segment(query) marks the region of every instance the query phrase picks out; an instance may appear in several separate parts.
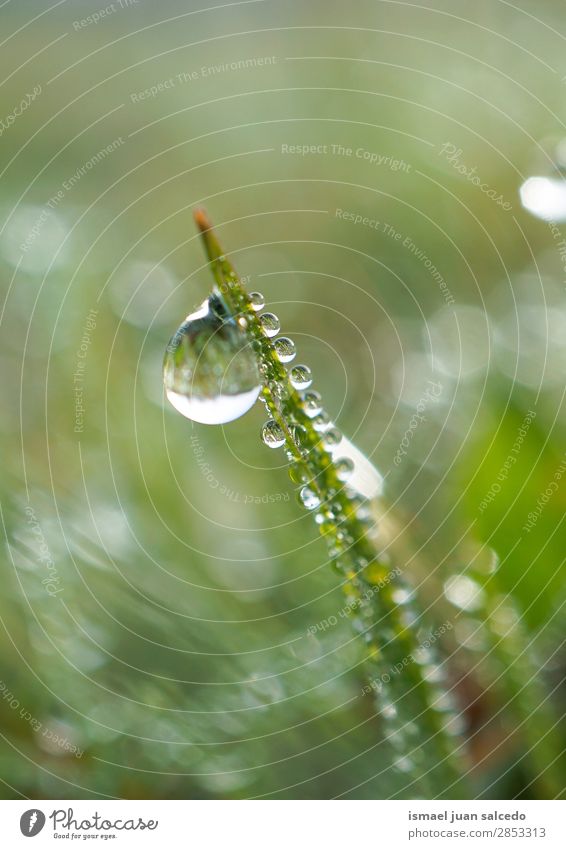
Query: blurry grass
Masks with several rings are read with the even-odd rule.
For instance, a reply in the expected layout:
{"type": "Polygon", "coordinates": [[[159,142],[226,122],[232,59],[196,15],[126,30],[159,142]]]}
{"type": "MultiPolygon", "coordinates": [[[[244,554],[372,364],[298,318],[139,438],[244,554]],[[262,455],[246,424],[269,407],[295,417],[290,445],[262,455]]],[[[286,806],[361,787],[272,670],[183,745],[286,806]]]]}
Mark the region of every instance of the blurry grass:
{"type": "MultiPolygon", "coordinates": [[[[77,61],[2,138],[2,223],[22,196],[23,224],[7,226],[0,240],[2,287],[7,294],[2,336],[0,432],[3,443],[2,503],[5,535],[12,545],[3,562],[1,678],[25,708],[48,728],[64,722],[67,736],[85,752],[82,758],[44,748],[30,724],[0,698],[0,769],[6,797],[132,796],[233,797],[273,793],[285,797],[332,797],[362,783],[354,795],[378,797],[392,793],[389,776],[380,775],[380,732],[368,700],[354,698],[361,686],[360,655],[344,621],[318,640],[305,638],[306,627],[336,612],[343,601],[324,564],[324,548],[291,498],[272,509],[243,497],[291,490],[283,469],[270,470],[256,432],[264,419],[258,409],[222,433],[196,431],[217,477],[243,500],[222,499],[204,482],[190,447],[191,426],[163,407],[159,372],[163,348],[180,320],[208,291],[209,281],[187,211],[206,198],[241,273],[265,294],[312,368],[332,414],[388,475],[387,488],[408,570],[420,581],[440,622],[445,616],[443,580],[467,562],[460,538],[494,546],[501,556],[501,586],[515,602],[537,647],[544,684],[551,688],[564,677],[563,628],[557,615],[564,600],[564,492],[557,490],[529,534],[520,530],[561,461],[565,435],[561,380],[512,386],[497,347],[499,323],[528,295],[537,307],[553,300],[562,309],[561,268],[546,226],[519,209],[518,185],[541,160],[534,144],[563,131],[563,42],[530,18],[494,3],[445,7],[513,39],[518,46],[430,10],[360,3],[355,10],[360,26],[388,31],[282,30],[224,39],[189,49],[185,42],[265,27],[351,24],[351,10],[323,4],[254,5],[156,28],[86,58],[88,52],[164,13],[186,12],[184,4],[167,3],[157,11],[144,8],[73,35],[65,7],[8,42],[1,54],[7,73],[65,30],[66,38],[17,72],[2,88],[2,114],[7,115],[25,92],[77,61]],[[383,232],[337,220],[336,207],[386,222],[423,249],[445,278],[458,304],[488,310],[491,364],[458,379],[445,374],[443,395],[397,470],[391,462],[430,371],[430,342],[425,332],[444,305],[440,291],[418,260],[383,232]],[[120,135],[128,141],[68,192],[55,217],[68,241],[48,271],[59,242],[53,235],[25,260],[10,288],[20,240],[50,197],[88,159],[120,135]],[[210,61],[211,51],[228,61],[258,54],[278,56],[276,66],[213,77],[135,105],[129,94],[210,61]],[[356,158],[282,156],[281,143],[358,145],[406,160],[410,174],[371,167],[356,158]],[[515,221],[459,177],[436,153],[446,140],[463,148],[463,159],[513,202],[515,221]],[[85,376],[86,426],[79,443],[74,431],[73,374],[86,314],[99,309],[85,376]],[[64,587],[62,608],[42,590],[37,544],[25,522],[26,487],[64,587]],[[536,403],[537,416],[502,491],[483,513],[478,508],[508,455],[526,411],[536,403]],[[127,307],[140,275],[140,263],[158,264],[167,277],[149,279],[127,307]],[[288,59],[304,55],[344,56],[396,64],[288,59]],[[524,54],[529,46],[557,71],[550,85],[544,65],[524,54]],[[164,120],[133,136],[128,135],[160,117],[164,120]],[[220,534],[219,523],[238,529],[220,534]]],[[[538,792],[524,763],[505,775],[522,744],[520,739],[477,771],[478,792],[489,785],[491,797],[538,792]]],[[[486,726],[478,746],[490,751],[491,717],[502,698],[480,676],[470,685],[479,698],[466,717],[472,728],[486,726]]],[[[25,22],[21,8],[3,8],[7,34],[25,22]]],[[[560,10],[546,1],[533,10],[552,25],[560,10]]],[[[458,347],[448,350],[448,365],[458,364],[458,347]]],[[[564,693],[558,688],[553,699],[563,713],[564,693]]]]}

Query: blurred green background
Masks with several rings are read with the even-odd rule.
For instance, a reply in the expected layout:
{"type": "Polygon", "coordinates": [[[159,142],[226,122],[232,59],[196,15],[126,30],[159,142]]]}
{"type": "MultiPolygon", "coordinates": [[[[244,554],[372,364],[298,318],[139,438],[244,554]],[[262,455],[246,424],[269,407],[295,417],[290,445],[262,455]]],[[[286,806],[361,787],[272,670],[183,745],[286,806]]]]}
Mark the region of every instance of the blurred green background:
{"type": "Polygon", "coordinates": [[[454,621],[456,641],[446,647],[471,749],[474,793],[492,798],[543,793],[520,757],[525,744],[480,641],[442,593],[445,581],[491,547],[499,553],[498,586],[515,603],[558,717],[564,713],[564,485],[565,264],[566,205],[561,170],[565,160],[565,15],[556,0],[412,3],[257,0],[205,8],[199,2],[12,2],[1,6],[0,263],[2,278],[2,528],[0,774],[5,798],[243,798],[380,798],[403,793],[381,761],[380,727],[369,699],[362,699],[361,649],[346,620],[312,637],[306,631],[342,607],[341,589],[311,518],[300,511],[281,456],[260,444],[260,407],[225,427],[193,426],[164,401],[160,371],[165,345],[182,320],[210,291],[211,279],[191,218],[192,207],[205,204],[249,289],[260,290],[311,368],[330,414],[385,474],[390,546],[406,575],[418,586],[430,622],[454,621]],[[431,379],[442,385],[399,463],[392,462],[431,379]],[[512,466],[501,473],[529,411],[534,411],[512,466]]]}

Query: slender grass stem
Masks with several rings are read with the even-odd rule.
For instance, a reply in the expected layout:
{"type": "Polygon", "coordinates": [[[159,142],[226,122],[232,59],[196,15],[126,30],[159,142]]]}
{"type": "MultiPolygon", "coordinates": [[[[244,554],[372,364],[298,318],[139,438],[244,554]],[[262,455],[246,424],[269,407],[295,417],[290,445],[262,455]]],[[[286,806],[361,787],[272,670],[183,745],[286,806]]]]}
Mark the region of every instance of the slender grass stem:
{"type": "Polygon", "coordinates": [[[293,387],[287,370],[277,355],[277,345],[267,336],[245,288],[223,251],[205,211],[199,208],[195,215],[218,288],[231,314],[246,332],[257,357],[262,380],[261,398],[272,421],[284,437],[284,448],[291,465],[292,480],[301,485],[301,500],[305,506],[312,508],[320,531],[327,542],[331,562],[340,575],[354,626],[364,644],[365,664],[369,683],[361,689],[360,696],[374,694],[389,753],[389,763],[380,764],[380,769],[391,765],[397,778],[391,794],[428,797],[459,795],[462,791],[462,745],[457,742],[457,721],[450,698],[443,685],[443,672],[417,610],[414,594],[404,583],[400,569],[394,569],[378,551],[374,518],[363,498],[345,482],[340,472],[339,447],[341,436],[325,417],[309,414],[303,395],[293,387]]]}

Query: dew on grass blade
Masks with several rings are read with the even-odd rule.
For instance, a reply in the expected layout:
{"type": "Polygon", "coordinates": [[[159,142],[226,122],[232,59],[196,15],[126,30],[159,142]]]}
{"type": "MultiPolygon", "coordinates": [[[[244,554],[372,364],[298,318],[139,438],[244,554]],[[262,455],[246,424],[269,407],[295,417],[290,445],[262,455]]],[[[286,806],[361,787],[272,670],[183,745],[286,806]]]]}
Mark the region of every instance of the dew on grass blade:
{"type": "Polygon", "coordinates": [[[325,449],[328,451],[336,465],[338,478],[344,482],[347,480],[349,487],[363,497],[370,500],[383,494],[383,476],[369,459],[351,441],[344,437],[330,420],[322,434],[325,449]]]}
{"type": "Polygon", "coordinates": [[[260,380],[257,359],[249,344],[244,329],[240,328],[229,312],[220,294],[215,291],[196,311],[187,316],[169,342],[164,359],[163,374],[167,398],[177,410],[189,419],[206,424],[222,424],[241,417],[253,406],[260,392],[260,380]]]}
{"type": "Polygon", "coordinates": [[[322,439],[324,446],[328,449],[332,449],[340,443],[343,437],[341,433],[335,426],[331,427],[323,433],[322,439]]]}
{"type": "Polygon", "coordinates": [[[322,412],[322,399],[319,393],[315,391],[307,391],[302,397],[302,405],[305,412],[308,417],[313,418],[322,412]]]}
{"type": "Polygon", "coordinates": [[[317,493],[308,486],[304,486],[299,493],[299,502],[308,510],[312,510],[316,509],[321,505],[321,501],[317,493]]]}
{"type": "Polygon", "coordinates": [[[274,344],[275,351],[281,363],[286,363],[290,362],[296,357],[295,343],[290,339],[286,337],[279,337],[274,344]]]}
{"type": "Polygon", "coordinates": [[[258,311],[262,309],[265,304],[265,300],[263,294],[259,292],[250,292],[249,297],[250,305],[254,311],[258,311]]]}
{"type": "Polygon", "coordinates": [[[268,420],[262,428],[261,434],[264,444],[271,448],[278,448],[283,446],[285,442],[285,433],[279,424],[274,420],[268,420]]]}
{"type": "Polygon", "coordinates": [[[266,312],[260,316],[260,322],[265,333],[269,338],[274,336],[280,331],[280,323],[278,317],[272,313],[266,312]]]}
{"type": "Polygon", "coordinates": [[[296,389],[308,389],[312,383],[312,376],[310,368],[304,365],[297,365],[292,368],[289,374],[292,386],[296,389]]]}
{"type": "Polygon", "coordinates": [[[312,423],[315,430],[320,431],[324,431],[331,427],[331,423],[329,417],[325,412],[322,412],[313,418],[312,423]]]}
{"type": "Polygon", "coordinates": [[[337,476],[340,481],[345,482],[349,480],[354,470],[354,464],[350,457],[342,457],[334,462],[337,476]]]}

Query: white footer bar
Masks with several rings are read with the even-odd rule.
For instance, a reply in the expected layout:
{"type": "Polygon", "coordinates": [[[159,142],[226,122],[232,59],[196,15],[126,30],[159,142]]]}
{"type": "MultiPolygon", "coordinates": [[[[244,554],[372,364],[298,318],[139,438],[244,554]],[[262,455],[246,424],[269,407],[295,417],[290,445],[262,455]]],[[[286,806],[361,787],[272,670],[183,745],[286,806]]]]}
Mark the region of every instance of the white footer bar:
{"type": "Polygon", "coordinates": [[[347,849],[360,847],[396,849],[400,847],[430,847],[436,849],[459,847],[540,847],[544,849],[564,849],[566,845],[566,801],[525,801],[440,802],[420,801],[179,801],[147,800],[140,801],[52,800],[46,801],[0,801],[1,846],[29,846],[109,845],[117,848],[157,846],[169,849],[193,847],[264,849],[347,849]]]}

